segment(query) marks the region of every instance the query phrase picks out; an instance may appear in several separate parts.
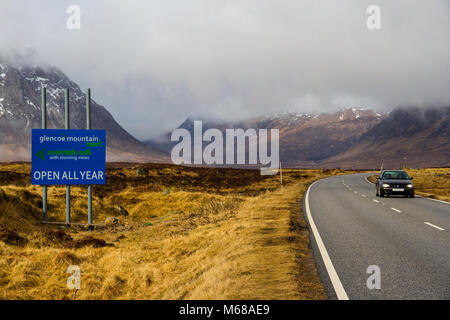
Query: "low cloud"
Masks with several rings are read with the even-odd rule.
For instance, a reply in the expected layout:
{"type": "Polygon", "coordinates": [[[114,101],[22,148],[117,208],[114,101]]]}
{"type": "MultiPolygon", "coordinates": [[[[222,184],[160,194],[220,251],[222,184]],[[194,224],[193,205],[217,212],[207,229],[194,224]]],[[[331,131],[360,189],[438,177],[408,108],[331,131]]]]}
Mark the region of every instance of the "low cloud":
{"type": "Polygon", "coordinates": [[[450,104],[450,5],[448,1],[333,1],[312,0],[306,1],[237,0],[223,1],[135,1],[131,3],[116,0],[72,1],[49,0],[45,1],[19,0],[2,4],[0,26],[1,51],[34,48],[45,61],[60,68],[83,88],[91,87],[96,101],[106,106],[126,129],[140,138],[149,138],[177,125],[188,116],[234,119],[282,111],[323,112],[345,107],[365,107],[388,111],[398,105],[424,106],[450,104]],[[381,9],[381,30],[371,31],[366,28],[366,7],[376,3],[381,9]],[[76,3],[81,9],[81,30],[67,30],[66,25],[66,7],[76,3]]]}

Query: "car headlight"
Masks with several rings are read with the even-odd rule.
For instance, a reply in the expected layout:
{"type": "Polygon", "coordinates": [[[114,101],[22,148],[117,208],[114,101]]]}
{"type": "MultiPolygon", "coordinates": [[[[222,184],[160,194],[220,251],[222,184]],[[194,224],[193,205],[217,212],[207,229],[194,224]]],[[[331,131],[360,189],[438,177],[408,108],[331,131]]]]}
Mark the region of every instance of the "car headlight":
{"type": "Polygon", "coordinates": [[[382,187],[387,188],[391,186],[388,184],[383,184],[382,187]]]}
{"type": "Polygon", "coordinates": [[[413,184],[409,184],[408,183],[407,188],[412,188],[413,186],[413,184]]]}

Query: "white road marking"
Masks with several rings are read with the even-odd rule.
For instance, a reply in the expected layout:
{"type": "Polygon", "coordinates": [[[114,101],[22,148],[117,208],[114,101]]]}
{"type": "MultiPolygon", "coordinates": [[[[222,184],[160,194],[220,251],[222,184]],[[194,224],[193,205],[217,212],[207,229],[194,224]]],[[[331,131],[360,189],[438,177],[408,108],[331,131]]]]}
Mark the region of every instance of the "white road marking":
{"type": "Polygon", "coordinates": [[[352,191],[352,188],[349,188],[350,191],[352,191]]]}
{"type": "Polygon", "coordinates": [[[360,195],[363,197],[368,197],[364,194],[360,195]]]}
{"type": "Polygon", "coordinates": [[[374,185],[374,183],[370,182],[368,179],[368,177],[365,177],[365,181],[370,184],[374,185]]]}
{"type": "Polygon", "coordinates": [[[392,207],[391,209],[397,212],[401,213],[402,211],[392,207]]]}
{"type": "Polygon", "coordinates": [[[435,199],[431,198],[425,198],[429,200],[435,201],[449,205],[450,205],[450,202],[449,202],[442,200],[435,199]]]}
{"type": "Polygon", "coordinates": [[[353,192],[356,194],[358,194],[358,192],[356,191],[353,192]]]}
{"type": "Polygon", "coordinates": [[[379,203],[379,201],[375,199],[372,199],[374,202],[379,203]]]}
{"type": "Polygon", "coordinates": [[[312,217],[309,205],[309,193],[311,188],[317,181],[316,181],[310,185],[306,193],[305,200],[306,213],[309,221],[310,225],[312,231],[323,260],[325,266],[338,299],[341,300],[349,300],[349,299],[344,289],[337,273],[330,258],[323,242],[316,226],[312,217]]]}
{"type": "Polygon", "coordinates": [[[439,230],[443,231],[446,230],[438,226],[432,224],[428,222],[423,222],[426,224],[439,230]]]}
{"type": "Polygon", "coordinates": [[[423,198],[434,201],[450,205],[450,202],[449,202],[442,200],[435,199],[421,196],[417,195],[416,196],[416,197],[423,198]]]}

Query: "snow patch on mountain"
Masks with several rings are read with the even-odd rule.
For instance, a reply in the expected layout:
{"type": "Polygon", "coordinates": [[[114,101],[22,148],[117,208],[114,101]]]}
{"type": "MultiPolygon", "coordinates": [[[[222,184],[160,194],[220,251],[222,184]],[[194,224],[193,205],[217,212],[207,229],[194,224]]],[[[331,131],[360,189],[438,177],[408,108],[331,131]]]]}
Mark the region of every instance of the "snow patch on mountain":
{"type": "MultiPolygon", "coordinates": [[[[41,127],[41,94],[42,88],[47,88],[47,125],[49,129],[58,128],[64,128],[65,116],[65,90],[69,88],[70,118],[71,129],[84,129],[86,125],[86,95],[79,86],[58,69],[48,65],[33,65],[26,59],[18,64],[5,59],[0,55],[0,149],[9,151],[0,155],[0,161],[15,161],[30,160],[30,143],[31,129],[41,127]],[[19,154],[14,151],[19,147],[25,151],[19,154]]],[[[107,133],[108,146],[107,153],[107,161],[137,161],[141,162],[156,161],[164,162],[168,160],[167,154],[146,145],[136,139],[127,132],[117,123],[109,112],[102,106],[91,100],[92,116],[91,120],[93,129],[105,129],[107,133]]]]}

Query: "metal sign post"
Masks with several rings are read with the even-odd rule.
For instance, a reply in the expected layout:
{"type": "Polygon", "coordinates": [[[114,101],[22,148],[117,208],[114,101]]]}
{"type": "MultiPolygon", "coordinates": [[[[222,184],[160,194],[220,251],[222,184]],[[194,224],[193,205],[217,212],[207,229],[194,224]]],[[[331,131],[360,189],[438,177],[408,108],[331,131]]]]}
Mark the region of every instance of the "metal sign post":
{"type": "Polygon", "coordinates": [[[42,129],[32,129],[31,140],[31,184],[43,186],[43,222],[48,224],[47,217],[47,189],[49,185],[66,185],[66,222],[51,222],[51,223],[71,225],[70,185],[88,185],[88,231],[94,228],[92,213],[92,185],[105,184],[106,166],[106,130],[91,130],[91,90],[87,88],[86,99],[86,129],[70,130],[69,89],[65,89],[65,129],[47,129],[46,116],[46,89],[42,87],[42,129]]]}
{"type": "MultiPolygon", "coordinates": [[[[86,100],[86,129],[90,130],[91,128],[91,92],[90,88],[87,89],[86,100]]],[[[93,230],[92,223],[93,225],[92,218],[92,185],[88,185],[88,218],[89,230],[93,230]]]]}
{"type": "MultiPolygon", "coordinates": [[[[46,118],[46,88],[44,87],[43,86],[41,94],[42,102],[41,108],[42,114],[42,129],[47,129],[46,118]]],[[[43,185],[43,221],[46,222],[47,220],[47,185],[43,185]]]]}
{"type": "MultiPolygon", "coordinates": [[[[70,124],[69,103],[69,89],[66,88],[65,91],[65,129],[70,129],[70,124]]],[[[70,225],[71,220],[70,213],[70,185],[66,185],[66,223],[70,225]]]]}

